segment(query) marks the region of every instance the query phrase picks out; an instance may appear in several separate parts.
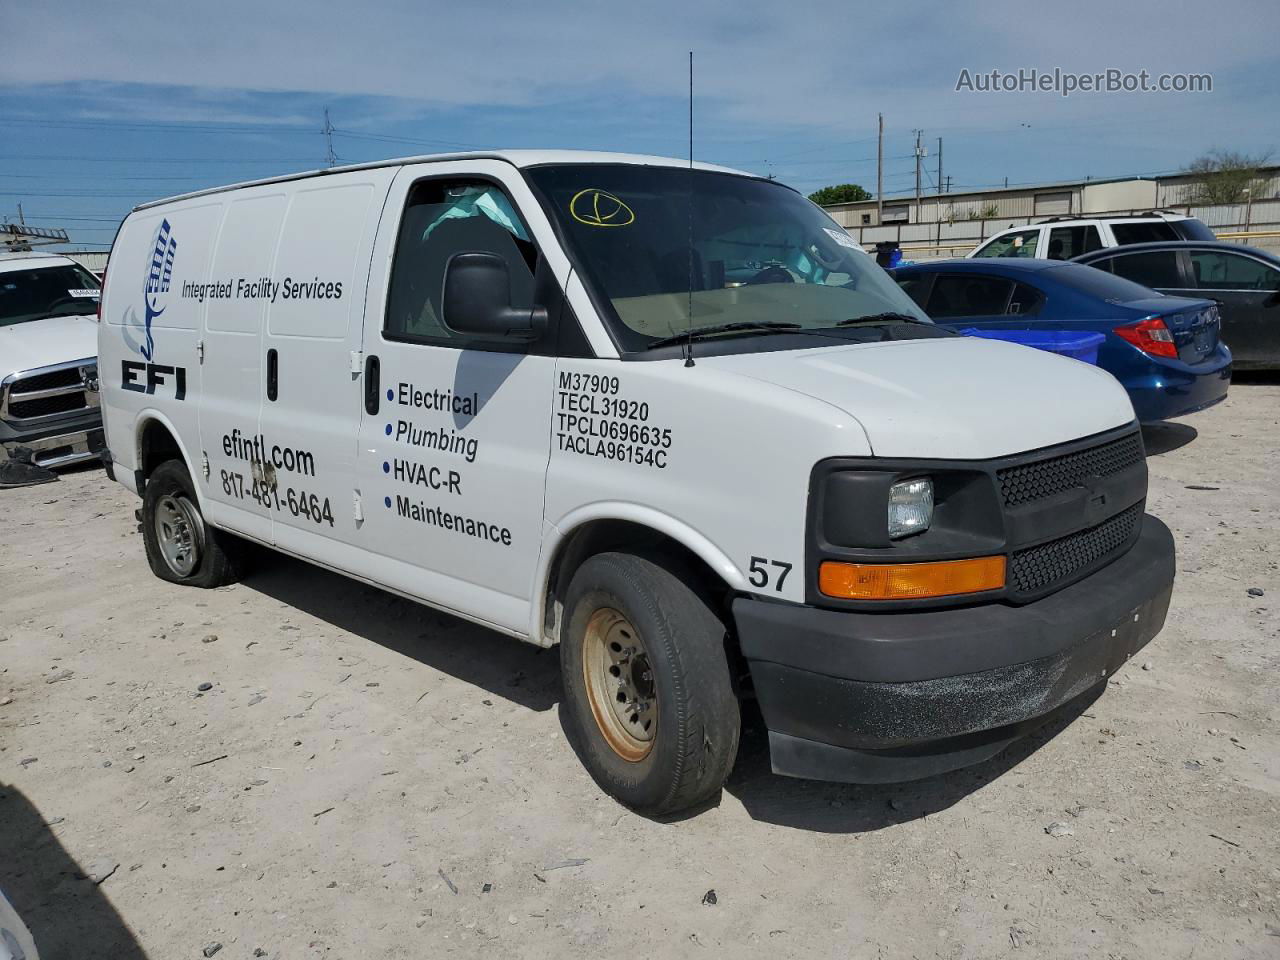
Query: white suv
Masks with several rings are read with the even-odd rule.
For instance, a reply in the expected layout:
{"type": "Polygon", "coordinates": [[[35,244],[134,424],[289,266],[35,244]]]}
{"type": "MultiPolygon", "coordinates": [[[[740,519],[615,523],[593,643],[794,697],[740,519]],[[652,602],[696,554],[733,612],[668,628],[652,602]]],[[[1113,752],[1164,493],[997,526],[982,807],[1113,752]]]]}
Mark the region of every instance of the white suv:
{"type": "Polygon", "coordinates": [[[1145,242],[1191,240],[1203,241],[1217,239],[1211,230],[1196,218],[1164,212],[1154,212],[1141,215],[1091,218],[1069,217],[1055,217],[1038,224],[1009,228],[997,234],[966,255],[970,258],[1013,257],[1068,260],[1085,253],[1104,248],[1145,242]]]}

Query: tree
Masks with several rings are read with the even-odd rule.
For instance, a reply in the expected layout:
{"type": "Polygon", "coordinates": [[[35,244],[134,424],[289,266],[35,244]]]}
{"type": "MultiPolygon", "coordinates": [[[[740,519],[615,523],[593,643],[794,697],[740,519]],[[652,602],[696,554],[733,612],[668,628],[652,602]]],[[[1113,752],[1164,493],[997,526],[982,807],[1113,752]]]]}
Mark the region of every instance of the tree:
{"type": "Polygon", "coordinates": [[[1244,202],[1246,191],[1261,169],[1272,158],[1269,152],[1252,155],[1232,150],[1214,149],[1197,158],[1188,168],[1188,172],[1197,178],[1190,188],[1189,202],[1199,204],[1231,204],[1244,202]]]}
{"type": "Polygon", "coordinates": [[[847,203],[872,199],[872,194],[860,185],[854,184],[842,184],[824,187],[809,195],[809,199],[820,206],[827,206],[840,203],[847,203]]]}

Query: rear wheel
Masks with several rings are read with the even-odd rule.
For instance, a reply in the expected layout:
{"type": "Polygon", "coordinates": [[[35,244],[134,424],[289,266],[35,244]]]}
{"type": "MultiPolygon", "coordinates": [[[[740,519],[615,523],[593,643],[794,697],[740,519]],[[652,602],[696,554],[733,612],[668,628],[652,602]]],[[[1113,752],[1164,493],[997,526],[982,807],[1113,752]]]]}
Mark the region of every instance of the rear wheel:
{"type": "Polygon", "coordinates": [[[699,804],[717,793],[732,767],[737,751],[740,721],[724,647],[726,628],[707,602],[684,581],[654,560],[622,553],[605,553],[589,558],[574,575],[567,594],[565,624],[560,644],[567,726],[576,751],[596,782],[610,795],[639,812],[659,816],[699,804]]]}
{"type": "Polygon", "coordinates": [[[168,460],[155,469],[148,480],[144,492],[141,525],[148,562],[154,574],[165,581],[200,587],[218,587],[239,579],[241,553],[240,544],[229,535],[210,528],[203,519],[191,480],[184,464],[178,460],[168,460]]]}

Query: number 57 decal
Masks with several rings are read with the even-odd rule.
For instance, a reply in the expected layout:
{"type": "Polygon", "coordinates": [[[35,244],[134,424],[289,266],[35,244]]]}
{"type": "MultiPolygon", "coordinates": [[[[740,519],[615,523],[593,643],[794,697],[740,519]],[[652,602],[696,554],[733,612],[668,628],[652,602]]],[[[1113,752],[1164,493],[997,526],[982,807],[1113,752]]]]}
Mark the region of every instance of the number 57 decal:
{"type": "Polygon", "coordinates": [[[792,564],[787,562],[752,556],[749,565],[749,580],[752,585],[759,588],[765,588],[772,584],[775,591],[781,592],[786,578],[792,569],[792,564]],[[776,569],[776,580],[772,574],[771,567],[776,569]]]}

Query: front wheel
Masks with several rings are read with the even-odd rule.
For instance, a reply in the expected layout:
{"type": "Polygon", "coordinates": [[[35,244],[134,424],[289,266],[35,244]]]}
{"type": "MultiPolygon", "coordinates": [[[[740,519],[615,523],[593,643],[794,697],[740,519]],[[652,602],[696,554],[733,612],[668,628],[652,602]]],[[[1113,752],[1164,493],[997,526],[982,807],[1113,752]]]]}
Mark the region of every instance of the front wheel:
{"type": "Polygon", "coordinates": [[[732,767],[738,747],[740,718],[725,651],[726,628],[704,599],[671,571],[649,559],[622,553],[603,553],[590,558],[575,573],[566,596],[564,625],[560,645],[567,727],[577,753],[598,785],[616,799],[643,814],[664,815],[697,805],[716,794],[732,767]]]}
{"type": "Polygon", "coordinates": [[[230,536],[210,528],[203,519],[193,485],[185,466],[180,460],[169,460],[157,467],[148,479],[144,491],[142,513],[142,530],[148,563],[156,576],[169,582],[208,588],[235,582],[240,574],[240,545],[230,536]]]}

